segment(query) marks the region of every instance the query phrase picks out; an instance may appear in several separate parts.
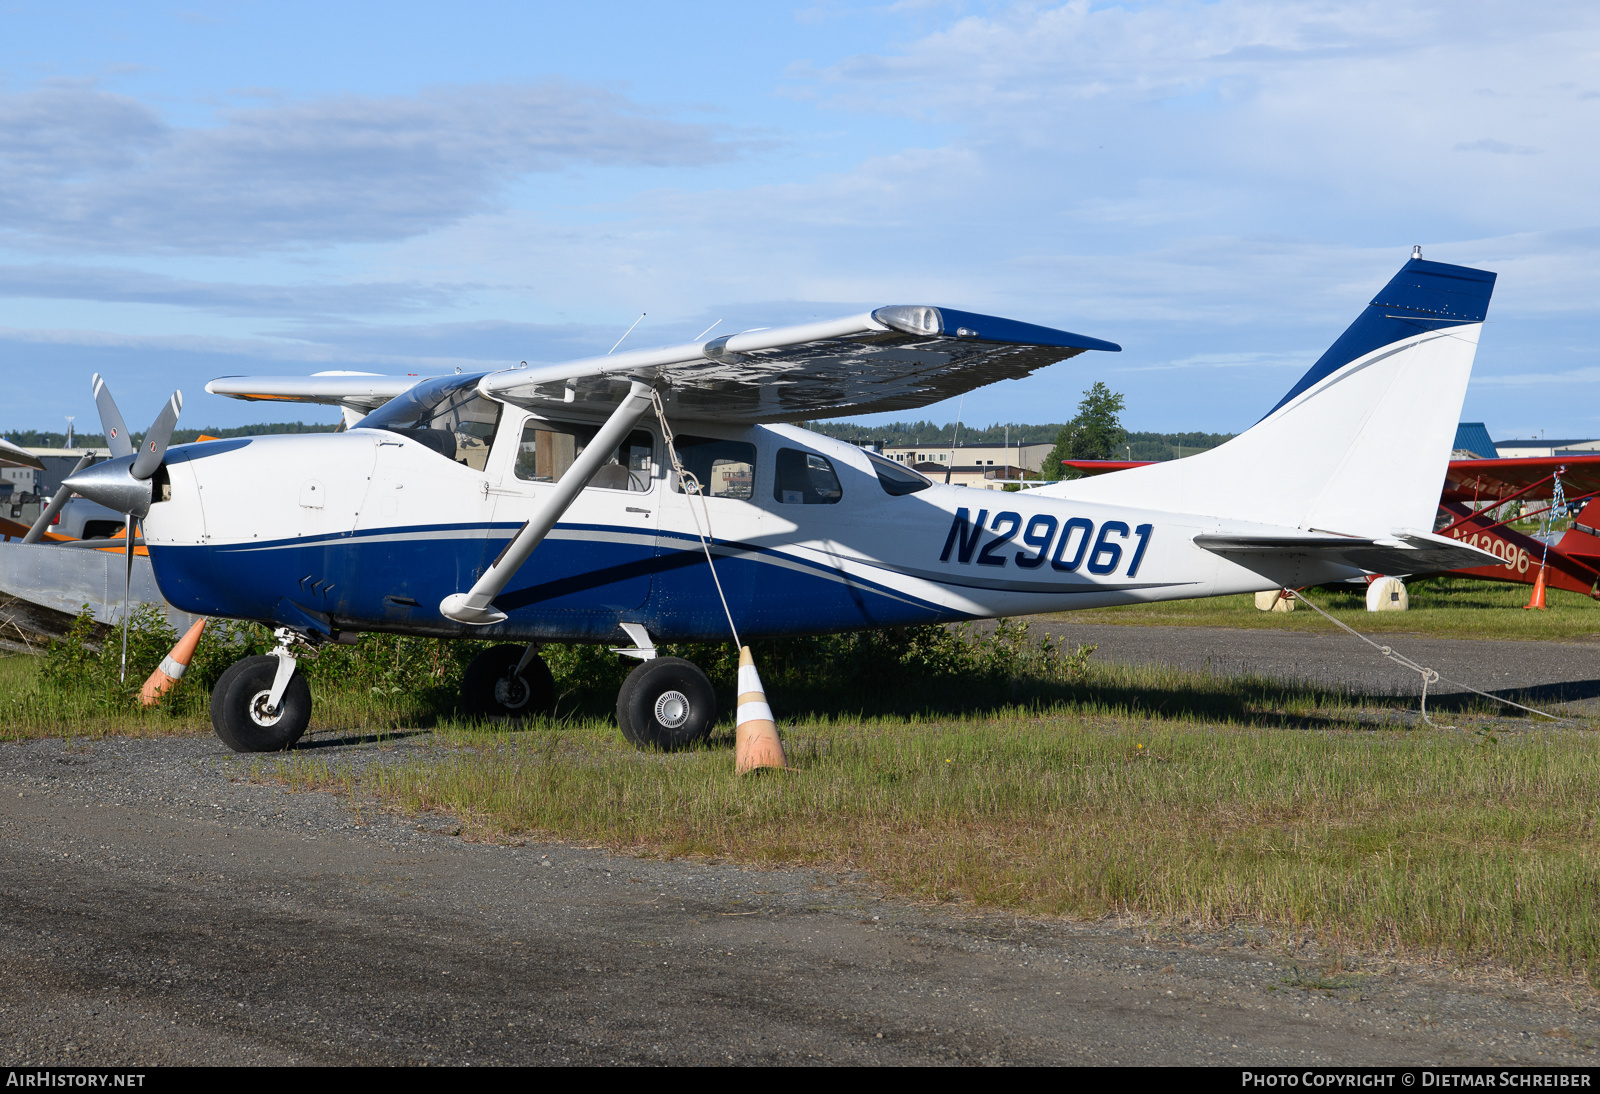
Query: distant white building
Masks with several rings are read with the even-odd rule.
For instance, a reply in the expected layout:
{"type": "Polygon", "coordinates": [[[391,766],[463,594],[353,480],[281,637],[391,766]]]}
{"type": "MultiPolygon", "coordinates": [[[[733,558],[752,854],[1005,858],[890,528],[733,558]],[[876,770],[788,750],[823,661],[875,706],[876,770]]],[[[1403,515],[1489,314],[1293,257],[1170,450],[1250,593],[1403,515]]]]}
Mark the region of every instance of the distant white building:
{"type": "Polygon", "coordinates": [[[886,446],[882,453],[892,460],[916,467],[933,463],[942,472],[946,467],[955,466],[980,478],[989,470],[1011,467],[1037,473],[1041,470],[1044,460],[1055,445],[1051,442],[1019,442],[1008,445],[987,443],[981,444],[934,444],[886,446]]]}
{"type": "Polygon", "coordinates": [[[1551,457],[1570,454],[1591,454],[1600,453],[1600,439],[1557,439],[1532,438],[1506,440],[1493,443],[1499,458],[1551,457]]]}
{"type": "Polygon", "coordinates": [[[0,494],[16,495],[27,494],[38,494],[38,471],[30,467],[0,467],[0,494]]]}

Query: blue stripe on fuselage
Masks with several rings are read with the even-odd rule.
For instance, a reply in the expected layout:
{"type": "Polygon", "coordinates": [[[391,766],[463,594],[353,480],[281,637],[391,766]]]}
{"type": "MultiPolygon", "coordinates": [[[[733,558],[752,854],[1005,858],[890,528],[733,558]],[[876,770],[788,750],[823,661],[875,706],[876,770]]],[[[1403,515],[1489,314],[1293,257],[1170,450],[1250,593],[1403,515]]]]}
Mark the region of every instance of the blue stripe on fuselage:
{"type": "MultiPolygon", "coordinates": [[[[167,600],[194,613],[248,619],[271,619],[283,599],[349,627],[444,635],[519,636],[604,640],[614,636],[617,620],[640,621],[662,639],[724,636],[726,623],[697,539],[686,537],[695,550],[656,546],[657,532],[611,526],[557,525],[558,533],[594,533],[593,537],[547,539],[519,574],[536,579],[529,585],[514,583],[495,601],[511,618],[493,627],[467,629],[443,618],[436,607],[445,596],[467,588],[519,525],[509,523],[376,529],[229,545],[156,545],[150,559],[167,600]]],[[[741,629],[752,635],[817,632],[936,621],[965,617],[898,591],[744,543],[718,543],[716,547],[718,574],[741,629]]]]}
{"type": "MultiPolygon", "coordinates": [[[[723,637],[727,625],[697,536],[608,525],[559,524],[517,576],[533,579],[523,586],[514,581],[494,602],[511,618],[489,628],[465,628],[441,617],[437,606],[445,596],[468,588],[520,524],[508,523],[392,527],[221,545],[153,545],[150,559],[163,593],[175,607],[198,614],[260,620],[272,618],[284,600],[345,627],[427,634],[607,640],[614,637],[618,619],[642,623],[661,640],[723,637]]],[[[772,548],[741,542],[719,542],[713,547],[719,579],[741,632],[752,636],[811,633],[958,620],[970,617],[891,586],[895,572],[882,566],[886,581],[870,580],[772,548]]],[[[940,577],[920,570],[915,576],[954,588],[969,586],[961,576],[940,577]]],[[[993,591],[1041,592],[1038,582],[1018,581],[1015,590],[985,583],[993,591]]],[[[1053,591],[1070,594],[1092,591],[1080,582],[1053,591]]]]}

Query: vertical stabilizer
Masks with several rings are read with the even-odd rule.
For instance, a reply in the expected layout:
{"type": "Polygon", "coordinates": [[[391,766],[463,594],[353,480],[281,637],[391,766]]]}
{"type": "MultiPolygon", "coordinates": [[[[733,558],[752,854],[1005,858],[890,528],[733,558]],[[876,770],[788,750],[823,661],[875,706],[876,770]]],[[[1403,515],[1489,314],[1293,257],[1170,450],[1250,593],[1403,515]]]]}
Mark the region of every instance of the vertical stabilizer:
{"type": "Polygon", "coordinates": [[[1385,536],[1398,529],[1431,530],[1481,329],[1495,281],[1494,273],[1413,258],[1373,299],[1356,320],[1260,422],[1226,444],[1195,456],[1042,489],[1051,495],[1349,534],[1385,536]]]}

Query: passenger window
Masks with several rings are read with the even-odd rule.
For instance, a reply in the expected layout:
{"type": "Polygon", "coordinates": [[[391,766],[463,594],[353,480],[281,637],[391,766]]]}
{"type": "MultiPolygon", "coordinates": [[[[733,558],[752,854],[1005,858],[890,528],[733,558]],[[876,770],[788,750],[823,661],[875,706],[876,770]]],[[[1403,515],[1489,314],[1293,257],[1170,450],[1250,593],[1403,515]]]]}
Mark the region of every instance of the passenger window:
{"type": "MultiPolygon", "coordinates": [[[[598,431],[595,427],[543,421],[530,421],[524,426],[513,471],[518,479],[536,482],[555,482],[563,476],[598,431]]],[[[589,483],[589,487],[637,492],[649,491],[652,471],[653,441],[648,431],[636,430],[627,437],[589,483]]]]}
{"type": "MultiPolygon", "coordinates": [[[[675,446],[685,471],[694,476],[707,496],[749,501],[753,496],[756,449],[753,444],[709,438],[680,435],[675,438],[675,446]]],[[[683,487],[674,474],[674,489],[683,493],[683,487]]]]}
{"type": "Polygon", "coordinates": [[[826,458],[817,454],[791,449],[780,449],[776,456],[774,495],[777,502],[789,504],[836,504],[842,496],[842,488],[831,462],[826,458]]]}

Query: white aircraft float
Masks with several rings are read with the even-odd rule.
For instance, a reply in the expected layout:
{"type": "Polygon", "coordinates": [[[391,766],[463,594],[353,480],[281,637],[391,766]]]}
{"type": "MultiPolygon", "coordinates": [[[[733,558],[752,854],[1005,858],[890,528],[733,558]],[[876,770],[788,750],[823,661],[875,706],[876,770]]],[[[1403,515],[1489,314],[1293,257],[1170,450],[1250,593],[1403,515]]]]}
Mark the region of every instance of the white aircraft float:
{"type": "Polygon", "coordinates": [[[989,316],[929,306],[891,306],[848,318],[550,365],[426,379],[355,374],[218,378],[206,390],[238,398],[320,402],[344,407],[350,428],[340,433],[242,438],[166,447],[182,401],[175,393],[136,452],[99,376],[95,390],[114,458],[73,475],[72,489],[142,521],[153,571],[166,600],[186,612],[264,622],[278,629],[277,652],[235,662],[213,690],[212,717],[220,738],[240,752],[286,749],[305,731],[312,705],[294,650],[369,632],[508,640],[478,656],[464,676],[463,707],[480,714],[515,716],[552,709],[555,689],[537,650],[540,642],[633,643],[625,652],[642,659],[618,695],[618,720],[627,739],[642,747],[680,748],[708,734],[717,716],[712,686],[695,665],[655,655],[655,642],[812,634],[1220,595],[1489,564],[1493,555],[1430,531],[1495,274],[1422,260],[1419,250],[1347,330],[1258,424],[1221,447],[1182,460],[1010,494],[944,486],[877,455],[786,422],[920,407],[1114,343],[989,316]]]}

